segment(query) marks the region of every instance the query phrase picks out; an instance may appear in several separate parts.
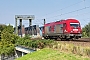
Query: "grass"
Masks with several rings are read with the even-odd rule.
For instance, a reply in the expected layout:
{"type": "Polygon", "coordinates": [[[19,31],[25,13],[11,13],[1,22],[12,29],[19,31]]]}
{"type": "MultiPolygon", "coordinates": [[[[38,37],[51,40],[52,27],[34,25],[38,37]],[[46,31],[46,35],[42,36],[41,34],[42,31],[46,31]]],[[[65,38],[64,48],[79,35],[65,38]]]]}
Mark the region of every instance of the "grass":
{"type": "Polygon", "coordinates": [[[85,58],[81,56],[69,53],[66,53],[55,50],[47,48],[44,48],[44,49],[34,52],[30,54],[28,54],[24,56],[17,59],[15,60],[90,60],[90,58],[85,58]]]}
{"type": "Polygon", "coordinates": [[[73,44],[62,43],[58,42],[60,43],[56,42],[58,43],[54,44],[52,48],[60,51],[71,53],[76,54],[81,56],[85,56],[90,58],[90,47],[87,47],[77,46],[73,44]]]}

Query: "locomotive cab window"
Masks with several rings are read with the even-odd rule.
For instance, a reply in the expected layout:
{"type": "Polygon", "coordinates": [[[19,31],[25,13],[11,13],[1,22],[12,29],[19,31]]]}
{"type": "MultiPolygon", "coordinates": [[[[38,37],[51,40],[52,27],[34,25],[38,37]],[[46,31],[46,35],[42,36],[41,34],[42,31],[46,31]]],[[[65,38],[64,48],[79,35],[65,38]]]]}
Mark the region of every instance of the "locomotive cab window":
{"type": "Polygon", "coordinates": [[[70,26],[75,28],[76,27],[80,27],[80,24],[78,23],[70,23],[70,26]]]}
{"type": "Polygon", "coordinates": [[[63,28],[63,24],[60,24],[60,28],[63,28]]]}

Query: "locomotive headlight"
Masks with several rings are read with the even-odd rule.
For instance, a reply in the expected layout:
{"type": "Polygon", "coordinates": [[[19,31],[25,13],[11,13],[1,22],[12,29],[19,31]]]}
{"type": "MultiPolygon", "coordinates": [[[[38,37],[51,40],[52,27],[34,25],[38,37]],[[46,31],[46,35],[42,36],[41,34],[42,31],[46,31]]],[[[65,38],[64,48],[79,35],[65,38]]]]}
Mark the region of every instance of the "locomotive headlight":
{"type": "Polygon", "coordinates": [[[80,33],[80,31],[77,32],[80,33]]]}
{"type": "Polygon", "coordinates": [[[72,30],[71,32],[73,32],[72,30]]]}

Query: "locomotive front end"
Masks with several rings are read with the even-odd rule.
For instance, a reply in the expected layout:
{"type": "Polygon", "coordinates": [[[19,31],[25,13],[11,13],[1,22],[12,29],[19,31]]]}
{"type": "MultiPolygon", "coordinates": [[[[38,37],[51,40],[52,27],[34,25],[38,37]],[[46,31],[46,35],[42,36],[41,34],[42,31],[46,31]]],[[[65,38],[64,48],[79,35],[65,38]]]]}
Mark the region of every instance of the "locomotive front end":
{"type": "Polygon", "coordinates": [[[81,31],[80,23],[70,23],[70,29],[71,29],[70,33],[71,37],[77,38],[75,39],[81,38],[81,34],[82,36],[81,31]]]}
{"type": "Polygon", "coordinates": [[[68,31],[69,29],[69,34],[70,38],[75,38],[76,39],[81,38],[82,34],[82,32],[80,24],[78,20],[72,19],[74,20],[69,20],[69,27],[68,31]]]}

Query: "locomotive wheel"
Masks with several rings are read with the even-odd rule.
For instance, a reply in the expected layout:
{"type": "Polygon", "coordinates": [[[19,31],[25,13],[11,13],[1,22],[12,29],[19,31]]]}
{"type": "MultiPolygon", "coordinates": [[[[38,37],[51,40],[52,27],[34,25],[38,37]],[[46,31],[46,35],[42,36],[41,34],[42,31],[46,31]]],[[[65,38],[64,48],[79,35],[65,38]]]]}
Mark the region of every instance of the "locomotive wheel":
{"type": "Polygon", "coordinates": [[[70,38],[67,40],[71,41],[74,39],[70,38]]]}
{"type": "Polygon", "coordinates": [[[61,40],[58,36],[57,40],[61,41],[62,39],[61,40]]]}
{"type": "Polygon", "coordinates": [[[44,39],[49,39],[46,37],[44,37],[44,39]]]}
{"type": "Polygon", "coordinates": [[[67,41],[71,41],[71,39],[69,38],[64,39],[67,41]]]}

